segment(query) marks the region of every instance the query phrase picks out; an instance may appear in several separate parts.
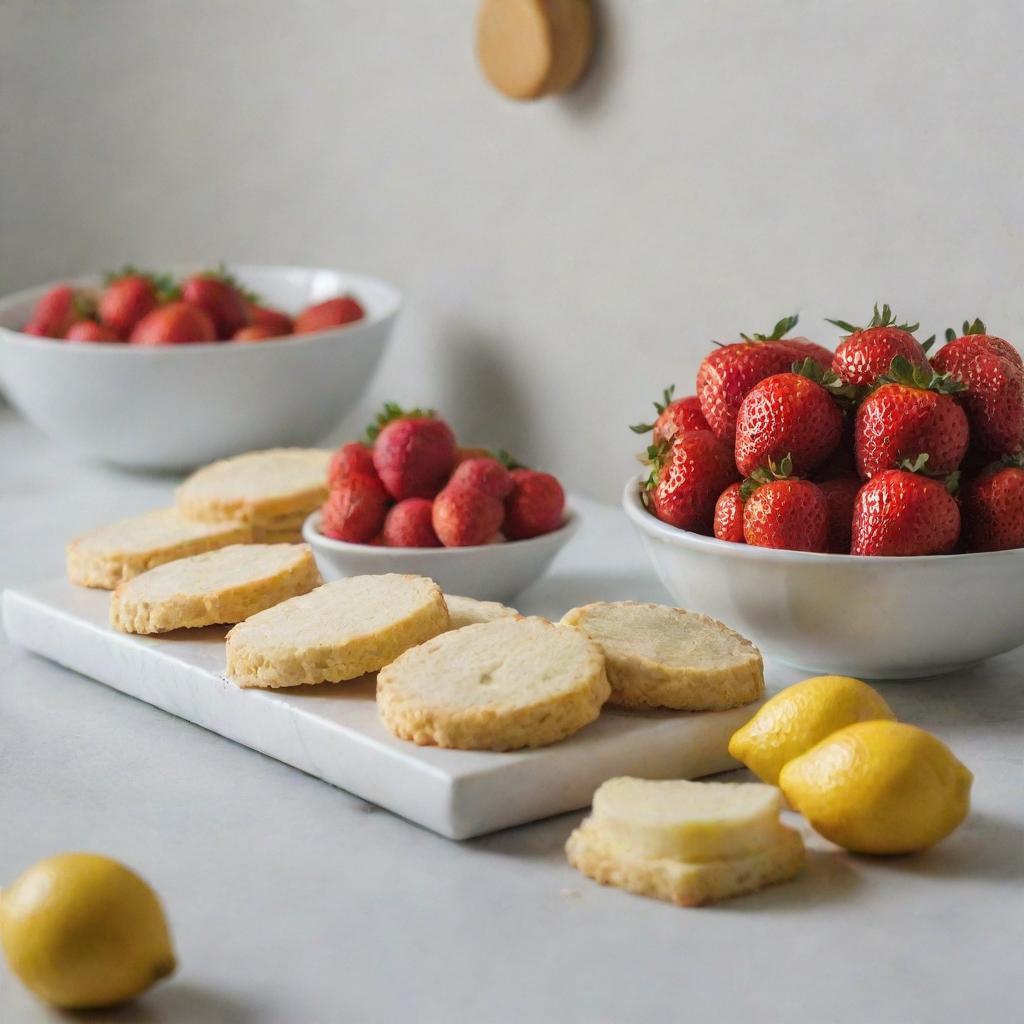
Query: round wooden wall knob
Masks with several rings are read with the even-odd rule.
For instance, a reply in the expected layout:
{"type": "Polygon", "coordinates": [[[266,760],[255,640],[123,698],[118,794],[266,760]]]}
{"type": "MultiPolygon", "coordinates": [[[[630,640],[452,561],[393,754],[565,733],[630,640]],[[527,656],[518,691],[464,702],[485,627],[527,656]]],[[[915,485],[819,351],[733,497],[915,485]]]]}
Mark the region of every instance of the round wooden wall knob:
{"type": "Polygon", "coordinates": [[[594,21],[591,0],[483,0],[478,16],[477,35],[478,58],[485,75],[498,90],[509,97],[522,100],[534,99],[568,90],[585,72],[593,47],[594,21]]]}

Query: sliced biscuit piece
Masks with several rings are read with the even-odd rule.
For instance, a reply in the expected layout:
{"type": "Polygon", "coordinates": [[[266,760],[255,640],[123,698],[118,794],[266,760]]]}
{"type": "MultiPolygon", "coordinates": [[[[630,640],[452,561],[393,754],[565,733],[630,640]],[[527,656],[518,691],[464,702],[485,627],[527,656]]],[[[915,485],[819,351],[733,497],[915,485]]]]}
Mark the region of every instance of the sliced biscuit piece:
{"type": "Polygon", "coordinates": [[[450,631],[408,652],[378,674],[377,703],[383,721],[396,736],[421,744],[466,749],[508,750],[549,744],[565,738],[596,719],[610,691],[601,650],[578,631],[538,618],[505,618],[450,631]]]}
{"type": "Polygon", "coordinates": [[[387,575],[350,577],[329,583],[304,596],[287,601],[234,627],[227,635],[227,674],[238,686],[274,688],[348,680],[381,669],[411,647],[426,641],[449,628],[449,617],[442,593],[435,582],[419,575],[387,575]]]}
{"type": "Polygon", "coordinates": [[[514,609],[494,601],[483,601],[471,598],[446,594],[445,599],[450,615],[450,630],[458,629],[465,626],[495,621],[501,619],[518,617],[519,613],[514,609]]]}
{"type": "Polygon", "coordinates": [[[187,516],[204,521],[236,520],[278,526],[294,526],[324,501],[327,495],[326,474],[331,451],[316,449],[286,448],[252,452],[215,462],[196,471],[178,489],[176,499],[178,508],[187,516]]]}
{"type": "Polygon", "coordinates": [[[73,584],[112,590],[122,582],[165,563],[234,544],[247,543],[253,539],[251,528],[244,524],[232,522],[204,523],[189,519],[171,507],[127,518],[89,532],[71,541],[66,548],[67,577],[73,584]]]}
{"type": "Polygon", "coordinates": [[[580,629],[604,649],[612,691],[610,703],[625,707],[644,708],[660,707],[688,711],[724,710],[755,701],[764,691],[763,661],[758,649],[742,636],[710,617],[662,605],[632,602],[597,603],[570,610],[560,621],[580,629]]]}
{"type": "Polygon", "coordinates": [[[238,622],[288,599],[310,591],[322,582],[308,545],[250,545],[231,546],[162,565],[119,585],[111,597],[110,616],[112,625],[125,632],[147,634],[160,633],[176,629],[238,622]]]}
{"type": "Polygon", "coordinates": [[[778,821],[782,798],[775,787],[746,783],[709,783],[618,778],[606,782],[595,792],[592,813],[570,836],[566,848],[570,864],[598,882],[687,906],[710,902],[752,891],[796,875],[803,864],[804,853],[801,835],[778,821]]]}

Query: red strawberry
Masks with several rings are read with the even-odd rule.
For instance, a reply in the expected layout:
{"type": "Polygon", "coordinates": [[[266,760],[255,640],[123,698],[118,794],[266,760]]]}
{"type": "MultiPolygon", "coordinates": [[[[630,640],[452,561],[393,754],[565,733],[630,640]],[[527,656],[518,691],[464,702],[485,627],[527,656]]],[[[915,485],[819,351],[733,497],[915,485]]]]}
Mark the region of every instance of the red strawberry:
{"type": "Polygon", "coordinates": [[[781,344],[795,351],[795,360],[802,363],[805,359],[810,358],[820,365],[826,371],[831,365],[835,353],[829,349],[804,337],[784,338],[781,344]]]}
{"type": "Polygon", "coordinates": [[[392,403],[388,403],[367,433],[373,442],[373,461],[380,479],[393,498],[400,500],[411,497],[434,497],[446,483],[455,465],[456,455],[455,437],[447,423],[435,417],[432,411],[414,410],[408,413],[392,403]]]}
{"type": "Polygon", "coordinates": [[[859,327],[840,320],[828,320],[848,333],[848,337],[838,346],[831,365],[832,369],[844,383],[859,386],[870,386],[881,376],[888,372],[894,358],[902,357],[913,366],[926,370],[929,365],[926,350],[913,336],[920,324],[898,324],[888,305],[884,305],[880,313],[876,304],[873,317],[866,327],[859,327]]]}
{"type": "Polygon", "coordinates": [[[564,515],[565,497],[563,489],[557,478],[550,474],[526,468],[520,467],[510,471],[512,489],[505,501],[502,531],[508,540],[525,539],[552,532],[562,526],[564,515]]]}
{"type": "Polygon", "coordinates": [[[266,336],[271,337],[290,335],[293,331],[293,323],[291,318],[281,311],[249,302],[248,307],[248,317],[250,325],[257,326],[271,330],[274,333],[266,336]]]}
{"type": "Polygon", "coordinates": [[[433,503],[429,498],[409,498],[395,504],[387,513],[380,536],[380,541],[384,546],[417,548],[438,547],[441,543],[432,525],[433,503]]]}
{"type": "Polygon", "coordinates": [[[968,489],[964,506],[964,527],[968,551],[993,551],[1024,547],[1024,453],[1018,453],[989,468],[973,481],[968,489]]]}
{"type": "Polygon", "coordinates": [[[389,498],[377,477],[364,474],[355,474],[347,477],[331,491],[321,510],[321,532],[327,537],[352,543],[368,543],[378,534],[384,524],[389,498]]]}
{"type": "Polygon", "coordinates": [[[472,487],[448,485],[438,494],[433,503],[432,522],[435,533],[445,547],[461,547],[481,545],[491,543],[500,530],[504,513],[502,503],[491,495],[472,487]]]}
{"type": "Polygon", "coordinates": [[[945,333],[946,343],[933,357],[932,364],[939,371],[957,374],[963,366],[979,354],[993,354],[1008,359],[1019,367],[1024,368],[1024,360],[1014,346],[1006,340],[986,333],[985,324],[978,318],[972,322],[964,321],[962,328],[962,335],[958,337],[953,329],[948,329],[945,333]]]}
{"type": "Polygon", "coordinates": [[[640,434],[653,431],[652,444],[657,445],[674,437],[676,433],[691,430],[705,430],[710,429],[700,409],[699,399],[694,395],[673,400],[675,385],[670,385],[663,393],[663,401],[653,403],[658,415],[653,423],[638,423],[629,428],[634,432],[640,434]]]}
{"type": "Polygon", "coordinates": [[[216,270],[206,271],[190,276],[182,283],[181,292],[182,298],[203,310],[214,323],[217,339],[229,339],[240,329],[249,323],[249,301],[238,282],[221,266],[216,270]]]}
{"type": "Polygon", "coordinates": [[[744,539],[747,545],[801,551],[826,552],[828,544],[828,504],[824,494],[816,484],[790,475],[793,465],[787,455],[778,465],[773,461],[765,468],[759,468],[743,484],[744,505],[743,524],[744,539]]]}
{"type": "Polygon", "coordinates": [[[80,320],[71,325],[65,336],[68,341],[87,342],[123,342],[122,338],[107,325],[98,323],[93,320],[80,320]]]}
{"type": "Polygon", "coordinates": [[[91,319],[95,313],[95,305],[94,296],[87,290],[74,288],[66,284],[59,284],[48,290],[37,302],[30,319],[23,329],[25,333],[37,336],[62,339],[73,323],[81,319],[91,319]]]}
{"type": "Polygon", "coordinates": [[[294,334],[311,333],[329,330],[362,319],[365,315],[365,311],[359,302],[352,296],[344,296],[325,301],[307,308],[294,320],[294,334]]]}
{"type": "Polygon", "coordinates": [[[715,508],[713,520],[713,533],[717,539],[739,543],[744,543],[743,524],[744,504],[741,491],[742,487],[741,483],[737,482],[729,485],[718,498],[715,508]]]}
{"type": "Polygon", "coordinates": [[[483,491],[500,501],[504,501],[513,488],[513,481],[508,469],[494,458],[474,458],[459,462],[450,478],[449,486],[470,486],[483,491]]]}
{"type": "Polygon", "coordinates": [[[262,325],[251,324],[237,330],[231,337],[231,340],[242,342],[258,342],[266,340],[281,338],[281,335],[272,328],[262,325]]]}
{"type": "Polygon", "coordinates": [[[718,497],[738,476],[731,451],[710,431],[692,431],[676,435],[673,442],[650,447],[646,454],[652,472],[645,486],[644,501],[657,518],[678,528],[705,534],[710,533],[718,497]]]}
{"type": "Polygon", "coordinates": [[[779,321],[770,335],[741,335],[743,341],[733,344],[721,346],[703,360],[697,374],[697,392],[701,410],[711,430],[718,438],[731,444],[734,438],[736,416],[742,400],[754,385],[764,378],[790,370],[794,362],[804,359],[782,337],[797,323],[798,317],[792,316],[779,321]]]}
{"type": "Polygon", "coordinates": [[[746,477],[756,469],[789,455],[795,472],[808,473],[830,456],[840,443],[843,431],[843,414],[829,390],[837,382],[833,374],[826,375],[817,364],[808,359],[799,373],[793,372],[774,375],[757,383],[741,402],[736,421],[735,456],[737,468],[746,477]]]}
{"type": "Polygon", "coordinates": [[[859,477],[851,477],[823,481],[818,485],[825,496],[828,507],[828,552],[849,554],[851,549],[853,507],[861,485],[859,477]]]}
{"type": "Polygon", "coordinates": [[[914,461],[904,463],[902,468],[882,470],[862,487],[856,498],[853,515],[851,552],[855,555],[884,556],[911,556],[949,553],[956,547],[960,531],[960,509],[948,487],[955,485],[955,474],[946,481],[922,475],[920,471],[927,462],[927,454],[914,461]]]}
{"type": "Polygon", "coordinates": [[[966,453],[969,437],[967,417],[951,395],[963,390],[961,382],[912,365],[898,355],[893,360],[889,373],[880,379],[884,382],[864,400],[857,411],[854,432],[854,445],[859,475],[866,480],[883,470],[895,468],[902,462],[924,452],[930,454],[930,471],[937,475],[945,475],[957,469],[966,453]]]}
{"type": "Polygon", "coordinates": [[[168,277],[156,278],[151,275],[140,272],[131,267],[126,267],[105,277],[106,285],[99,299],[99,319],[122,337],[127,338],[140,320],[159,305],[161,300],[170,298],[173,292],[177,298],[173,283],[168,277]]]}
{"type": "MultiPolygon", "coordinates": [[[[935,366],[963,381],[965,389],[959,398],[970,424],[970,465],[981,466],[1018,451],[1024,443],[1024,372],[1021,368],[1021,357],[1011,345],[1002,339],[983,334],[984,324],[977,319],[973,324],[964,323],[965,335],[952,340],[935,354],[935,366]]],[[[954,332],[948,330],[947,339],[954,332]]]]}
{"type": "Polygon", "coordinates": [[[135,325],[129,339],[132,344],[143,345],[159,345],[216,341],[216,333],[213,322],[203,310],[186,301],[179,301],[154,309],[135,325]]]}
{"type": "Polygon", "coordinates": [[[329,488],[337,487],[347,477],[356,474],[362,474],[376,476],[376,471],[373,461],[372,450],[367,446],[359,442],[350,442],[341,446],[332,456],[328,464],[327,483],[329,488]]]}

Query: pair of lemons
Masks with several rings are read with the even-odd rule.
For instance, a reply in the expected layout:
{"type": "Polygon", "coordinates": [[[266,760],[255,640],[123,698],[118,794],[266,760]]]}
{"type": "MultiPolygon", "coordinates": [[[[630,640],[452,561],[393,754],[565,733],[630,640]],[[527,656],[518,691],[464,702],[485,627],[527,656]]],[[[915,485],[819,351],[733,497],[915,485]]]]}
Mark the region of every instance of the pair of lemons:
{"type": "Polygon", "coordinates": [[[850,851],[873,854],[903,854],[927,848],[950,834],[966,818],[973,775],[940,740],[918,727],[898,722],[881,695],[863,682],[844,676],[821,676],[788,687],[764,704],[749,722],[732,736],[728,751],[763,780],[780,787],[792,807],[803,815],[817,832],[850,851]]]}

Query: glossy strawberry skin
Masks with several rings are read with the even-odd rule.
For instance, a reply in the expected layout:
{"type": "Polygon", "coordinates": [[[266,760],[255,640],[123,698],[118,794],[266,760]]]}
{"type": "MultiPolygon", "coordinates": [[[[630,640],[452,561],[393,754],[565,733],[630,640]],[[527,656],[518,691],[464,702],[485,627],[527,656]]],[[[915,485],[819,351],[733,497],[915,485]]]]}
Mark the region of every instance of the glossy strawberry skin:
{"type": "Polygon", "coordinates": [[[736,419],[741,403],[751,389],[764,378],[789,371],[797,360],[795,350],[775,341],[744,341],[718,348],[707,356],[700,365],[697,376],[696,387],[701,410],[710,429],[719,439],[731,445],[735,437],[736,419]]]}
{"type": "Polygon", "coordinates": [[[747,545],[799,551],[826,552],[828,542],[828,508],[825,496],[817,485],[803,479],[781,479],[760,485],[746,500],[743,519],[744,537],[747,545]]]}
{"type": "Polygon", "coordinates": [[[968,551],[995,551],[1024,547],[1024,469],[1014,466],[1006,466],[987,471],[974,480],[968,489],[964,503],[964,530],[968,551]]]}
{"type": "Polygon", "coordinates": [[[744,504],[741,494],[741,483],[737,482],[729,485],[721,494],[716,503],[713,520],[713,534],[717,539],[736,543],[745,543],[743,531],[743,520],[744,504]]]}
{"type": "Polygon", "coordinates": [[[232,284],[215,277],[196,274],[182,282],[181,292],[183,300],[203,309],[213,322],[217,339],[230,339],[238,330],[247,325],[249,316],[247,300],[232,284]]]}
{"type": "Polygon", "coordinates": [[[343,480],[350,476],[361,473],[367,475],[376,477],[377,473],[374,465],[372,450],[360,442],[348,442],[334,452],[328,464],[327,477],[327,482],[329,489],[339,486],[343,480]]]}
{"type": "Polygon", "coordinates": [[[391,507],[387,513],[380,536],[380,541],[384,546],[418,548],[438,547],[442,545],[432,525],[433,501],[425,498],[411,498],[400,502],[391,507]]]}
{"type": "Polygon", "coordinates": [[[375,538],[382,528],[389,503],[389,497],[378,479],[365,474],[355,474],[346,478],[330,492],[328,499],[321,509],[321,532],[327,537],[351,543],[368,543],[375,538]]]}
{"type": "Polygon", "coordinates": [[[665,441],[670,441],[677,433],[694,430],[707,430],[709,427],[701,410],[699,399],[695,396],[687,396],[672,401],[659,415],[654,424],[652,439],[653,444],[657,445],[665,441]]]}
{"type": "Polygon", "coordinates": [[[474,487],[487,493],[502,502],[513,489],[513,480],[508,469],[494,458],[485,457],[468,459],[458,462],[449,481],[449,485],[474,487]]]}
{"type": "Polygon", "coordinates": [[[894,357],[902,356],[915,366],[927,368],[929,364],[927,354],[913,335],[895,326],[868,327],[847,337],[837,348],[830,367],[844,383],[863,386],[871,385],[881,376],[888,372],[894,357]]]}
{"type": "Polygon", "coordinates": [[[830,553],[849,554],[852,540],[852,521],[854,504],[861,485],[860,479],[852,476],[820,482],[819,486],[825,496],[828,507],[828,544],[827,549],[830,553]]]}
{"type": "Polygon", "coordinates": [[[703,534],[710,534],[716,504],[719,496],[738,476],[732,453],[711,431],[694,431],[676,435],[654,486],[647,492],[649,506],[657,518],[679,528],[703,534]]]}
{"type": "Polygon", "coordinates": [[[294,320],[294,333],[299,334],[329,330],[361,319],[366,315],[362,306],[353,296],[343,296],[308,307],[294,320]]]}
{"type": "Polygon", "coordinates": [[[943,476],[958,468],[967,450],[969,435],[967,417],[954,399],[947,395],[891,382],[879,388],[864,399],[857,411],[854,432],[854,448],[859,476],[866,480],[884,470],[896,468],[901,461],[914,458],[923,453],[929,454],[928,472],[943,476]]]}
{"type": "Polygon", "coordinates": [[[936,352],[932,358],[932,365],[938,372],[959,375],[961,370],[977,356],[983,354],[1000,356],[1007,359],[1018,367],[1024,368],[1024,360],[1014,346],[1006,340],[996,336],[981,334],[973,334],[959,337],[949,342],[936,352]]]}
{"type": "Polygon", "coordinates": [[[501,529],[504,512],[503,504],[491,495],[472,487],[464,486],[446,486],[433,501],[432,514],[432,525],[437,536],[445,547],[460,547],[484,545],[492,542],[501,529]]]}
{"type": "Polygon", "coordinates": [[[143,275],[129,274],[114,280],[105,288],[100,297],[98,308],[100,320],[123,338],[128,338],[136,324],[159,305],[159,300],[152,282],[143,275]]]}
{"type": "Polygon", "coordinates": [[[68,341],[82,342],[120,343],[124,339],[107,325],[91,320],[80,320],[72,324],[68,329],[65,336],[68,341]]]}
{"type": "Polygon", "coordinates": [[[826,390],[814,381],[795,373],[783,373],[766,378],[753,387],[740,404],[736,422],[735,457],[737,468],[742,475],[748,476],[756,469],[790,454],[794,474],[807,474],[831,455],[841,440],[843,428],[843,414],[826,390]]]}
{"type": "Polygon", "coordinates": [[[887,469],[878,473],[859,490],[854,506],[851,549],[853,555],[876,556],[918,556],[949,553],[954,550],[959,538],[961,522],[959,506],[942,481],[902,470],[887,469]]]}
{"type": "Polygon", "coordinates": [[[373,462],[380,480],[395,500],[417,497],[433,498],[446,483],[455,465],[456,457],[455,437],[450,427],[442,420],[431,417],[403,417],[387,423],[380,431],[374,443],[373,462]]]}
{"type": "Polygon", "coordinates": [[[23,329],[24,333],[36,336],[58,339],[63,338],[72,324],[84,315],[79,310],[78,291],[67,284],[59,284],[48,290],[37,302],[30,319],[23,329]]]}
{"type": "Polygon", "coordinates": [[[216,340],[216,332],[213,322],[203,310],[187,302],[181,301],[158,307],[144,317],[137,323],[128,340],[135,345],[155,345],[211,342],[216,340]]]}
{"type": "Polygon", "coordinates": [[[248,320],[250,325],[263,328],[273,332],[266,337],[277,337],[289,335],[293,332],[293,321],[289,316],[278,310],[252,303],[248,303],[248,320]]]}
{"type": "Polygon", "coordinates": [[[796,357],[795,361],[801,362],[809,357],[819,364],[824,371],[830,368],[835,354],[827,348],[804,337],[783,338],[780,343],[794,350],[796,357]]]}
{"type": "Polygon", "coordinates": [[[549,533],[559,528],[564,520],[565,495],[562,487],[556,477],[551,474],[530,469],[520,468],[511,471],[512,488],[506,498],[502,532],[508,540],[524,539],[549,533]]]}

